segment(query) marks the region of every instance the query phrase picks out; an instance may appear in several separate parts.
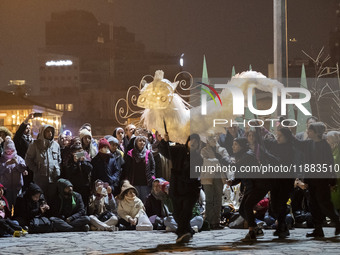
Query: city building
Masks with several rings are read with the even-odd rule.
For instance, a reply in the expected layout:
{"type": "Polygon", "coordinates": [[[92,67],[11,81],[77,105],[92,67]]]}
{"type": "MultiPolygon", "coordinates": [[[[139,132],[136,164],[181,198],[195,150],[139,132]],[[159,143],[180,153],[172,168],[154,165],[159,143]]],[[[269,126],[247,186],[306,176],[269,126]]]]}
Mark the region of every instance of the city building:
{"type": "Polygon", "coordinates": [[[45,124],[49,124],[53,126],[56,131],[56,135],[58,134],[61,128],[61,119],[64,112],[46,106],[39,103],[35,102],[28,98],[16,95],[14,95],[11,93],[0,91],[0,126],[4,126],[8,128],[11,132],[15,133],[19,126],[25,119],[29,113],[34,112],[42,113],[42,117],[34,118],[32,121],[32,130],[34,137],[36,137],[40,126],[45,124]]]}
{"type": "Polygon", "coordinates": [[[111,134],[116,125],[114,108],[117,101],[124,96],[129,87],[138,86],[142,77],[147,74],[154,74],[155,70],[161,69],[165,71],[169,77],[174,77],[181,69],[179,62],[180,56],[154,52],[147,52],[143,43],[136,41],[134,33],[128,32],[126,28],[109,24],[100,23],[93,14],[85,11],[75,10],[63,12],[52,13],[50,21],[46,22],[46,47],[42,48],[39,55],[40,75],[39,94],[31,96],[36,100],[51,107],[64,112],[62,123],[75,134],[83,123],[90,122],[95,135],[111,134]]]}

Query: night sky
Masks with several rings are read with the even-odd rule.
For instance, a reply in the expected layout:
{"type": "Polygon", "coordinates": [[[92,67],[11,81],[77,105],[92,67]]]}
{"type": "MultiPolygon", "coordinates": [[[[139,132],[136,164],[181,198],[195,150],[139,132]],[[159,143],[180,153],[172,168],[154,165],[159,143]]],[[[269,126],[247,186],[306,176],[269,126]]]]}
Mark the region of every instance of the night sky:
{"type": "MultiPolygon", "coordinates": [[[[262,72],[267,76],[267,64],[273,61],[273,5],[272,0],[146,0],[57,0],[1,0],[0,8],[0,88],[5,88],[10,79],[25,79],[33,88],[39,81],[38,75],[39,70],[37,57],[38,49],[45,47],[45,22],[50,20],[52,12],[71,10],[83,10],[91,12],[95,15],[99,22],[107,23],[113,20],[114,26],[124,26],[131,32],[136,33],[136,39],[144,43],[148,51],[158,51],[173,54],[185,53],[185,60],[184,69],[190,72],[195,76],[201,76],[203,55],[206,55],[209,77],[230,77],[232,67],[234,64],[237,72],[246,71],[251,63],[253,70],[262,72]]],[[[324,45],[328,54],[329,33],[335,26],[335,17],[334,0],[288,0],[288,38],[295,38],[299,41],[289,44],[289,58],[304,58],[301,49],[315,56],[324,45]]]]}

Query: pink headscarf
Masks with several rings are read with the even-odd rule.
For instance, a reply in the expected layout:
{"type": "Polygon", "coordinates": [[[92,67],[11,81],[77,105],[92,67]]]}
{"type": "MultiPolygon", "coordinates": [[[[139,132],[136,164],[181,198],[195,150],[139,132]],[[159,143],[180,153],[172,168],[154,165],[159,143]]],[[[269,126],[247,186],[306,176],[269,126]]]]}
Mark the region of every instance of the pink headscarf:
{"type": "Polygon", "coordinates": [[[17,156],[17,153],[14,142],[12,140],[8,135],[5,139],[4,148],[4,150],[3,157],[7,160],[11,159],[17,156]],[[9,155],[5,152],[8,150],[14,151],[13,152],[13,153],[9,155]]]}

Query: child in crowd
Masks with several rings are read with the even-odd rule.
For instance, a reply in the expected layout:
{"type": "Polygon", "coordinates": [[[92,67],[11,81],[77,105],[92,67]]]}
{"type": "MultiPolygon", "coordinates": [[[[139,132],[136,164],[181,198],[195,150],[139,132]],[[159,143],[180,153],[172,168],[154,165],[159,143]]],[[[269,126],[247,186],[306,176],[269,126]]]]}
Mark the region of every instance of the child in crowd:
{"type": "MultiPolygon", "coordinates": [[[[141,200],[137,197],[138,193],[136,188],[130,184],[129,180],[124,180],[119,197],[118,206],[118,214],[120,218],[119,221],[119,230],[135,230],[140,216],[146,214],[144,206],[141,200]]],[[[151,226],[151,221],[150,224],[151,226]]]]}
{"type": "Polygon", "coordinates": [[[112,194],[112,190],[108,183],[105,183],[100,180],[96,180],[95,185],[95,194],[90,198],[89,211],[90,216],[91,230],[112,231],[116,230],[115,226],[119,220],[115,214],[117,207],[116,201],[112,194]]]}
{"type": "Polygon", "coordinates": [[[11,213],[8,204],[7,200],[4,195],[5,189],[5,188],[0,182],[0,237],[8,237],[13,235],[15,237],[19,237],[23,235],[27,234],[27,231],[23,230],[16,221],[14,221],[10,220],[11,213]]]}
{"type": "Polygon", "coordinates": [[[17,195],[21,194],[22,189],[23,185],[23,176],[28,174],[26,165],[24,159],[18,155],[14,143],[8,135],[5,140],[4,147],[4,152],[0,159],[0,180],[7,188],[6,194],[7,196],[9,208],[10,210],[14,206],[16,199],[17,195]]]}

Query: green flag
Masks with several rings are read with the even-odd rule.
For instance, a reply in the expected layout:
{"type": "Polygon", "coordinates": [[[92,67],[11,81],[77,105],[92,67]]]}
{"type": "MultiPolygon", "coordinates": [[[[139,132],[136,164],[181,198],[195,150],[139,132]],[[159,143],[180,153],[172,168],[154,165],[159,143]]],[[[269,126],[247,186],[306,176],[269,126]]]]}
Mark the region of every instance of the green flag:
{"type": "Polygon", "coordinates": [[[236,72],[235,71],[235,66],[233,66],[232,68],[231,79],[234,75],[235,77],[236,72]]]}
{"type": "MultiPolygon", "coordinates": [[[[307,116],[303,113],[302,113],[300,109],[298,109],[297,116],[297,120],[298,124],[296,133],[297,132],[304,132],[306,129],[307,128],[306,123],[308,116],[307,116]]],[[[304,64],[302,65],[301,78],[300,87],[303,88],[308,89],[306,74],[304,64]]],[[[303,104],[303,106],[312,114],[310,102],[308,102],[303,104]]],[[[300,98],[305,96],[300,94],[300,98]]]]}
{"type": "Polygon", "coordinates": [[[208,74],[206,60],[206,59],[204,54],[203,65],[202,78],[202,82],[204,83],[209,84],[208,74]]]}

